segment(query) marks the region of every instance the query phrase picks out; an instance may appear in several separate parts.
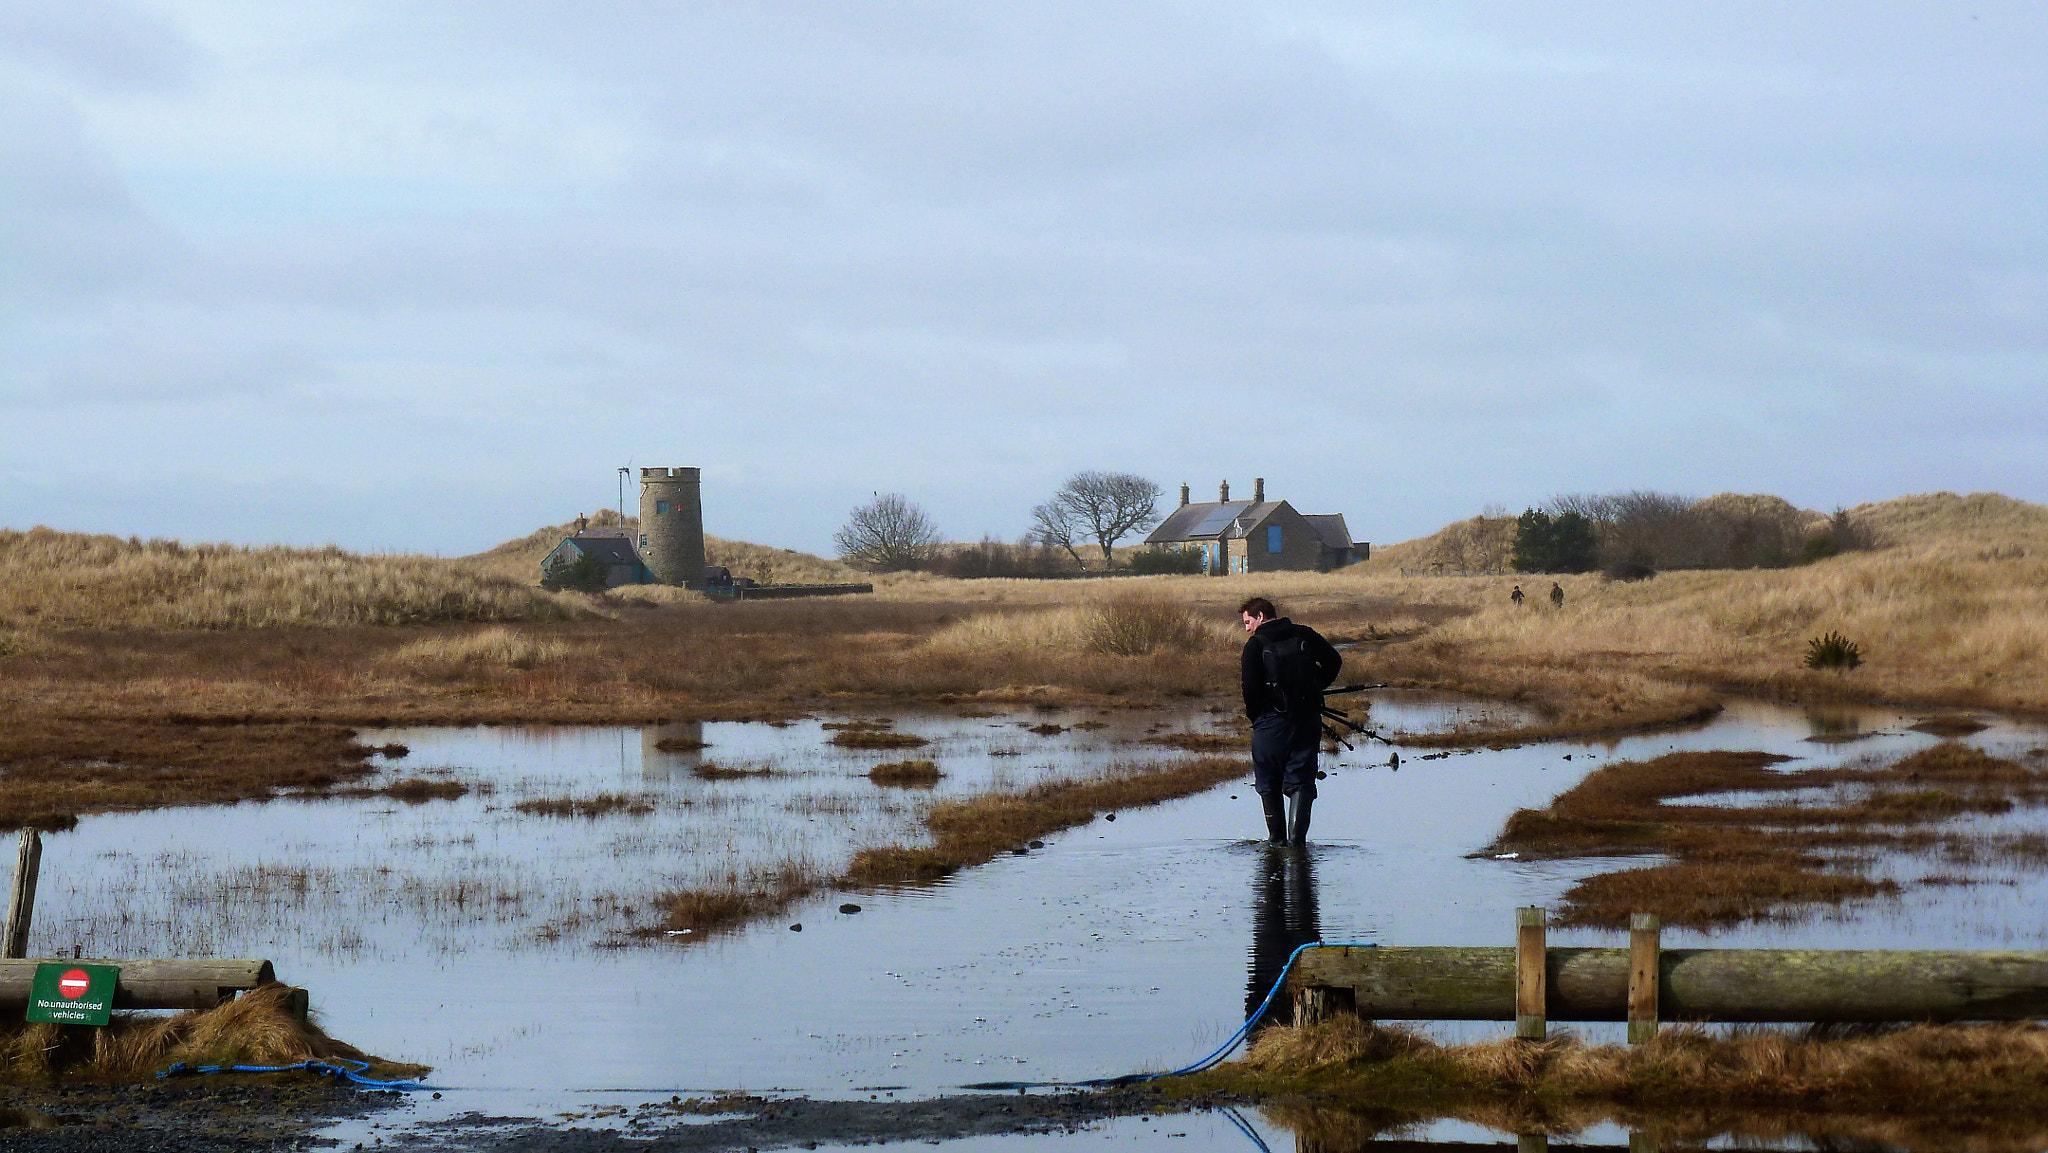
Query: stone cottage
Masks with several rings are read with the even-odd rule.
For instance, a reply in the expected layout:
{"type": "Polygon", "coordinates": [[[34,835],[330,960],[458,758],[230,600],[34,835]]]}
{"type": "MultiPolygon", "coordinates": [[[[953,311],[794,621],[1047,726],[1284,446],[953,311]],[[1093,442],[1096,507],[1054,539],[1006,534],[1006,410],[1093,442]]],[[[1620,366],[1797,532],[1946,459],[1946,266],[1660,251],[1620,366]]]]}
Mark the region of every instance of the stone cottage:
{"type": "Polygon", "coordinates": [[[577,532],[566,538],[545,556],[540,563],[542,586],[554,589],[564,588],[568,572],[585,556],[591,557],[604,571],[606,589],[624,585],[655,583],[656,577],[643,560],[629,530],[618,528],[588,529],[580,524],[577,532]]]}
{"type": "Polygon", "coordinates": [[[1285,501],[1266,501],[1263,478],[1255,478],[1252,501],[1231,502],[1227,479],[1220,485],[1218,502],[1190,503],[1188,485],[1181,485],[1179,506],[1145,540],[1146,545],[1173,550],[1200,552],[1202,573],[1209,575],[1279,571],[1328,571],[1369,557],[1369,544],[1352,542],[1342,514],[1301,514],[1285,501]]]}

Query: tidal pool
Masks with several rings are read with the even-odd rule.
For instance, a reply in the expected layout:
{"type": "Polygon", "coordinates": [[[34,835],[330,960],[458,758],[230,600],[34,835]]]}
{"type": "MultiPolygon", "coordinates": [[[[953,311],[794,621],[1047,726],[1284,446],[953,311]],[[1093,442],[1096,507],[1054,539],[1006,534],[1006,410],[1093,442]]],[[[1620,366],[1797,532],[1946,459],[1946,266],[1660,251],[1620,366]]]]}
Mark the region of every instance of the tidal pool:
{"type": "MultiPolygon", "coordinates": [[[[283,979],[310,988],[317,1016],[333,1034],[386,1057],[431,1063],[439,1101],[420,1095],[404,1112],[336,1131],[352,1140],[470,1112],[543,1118],[727,1089],[845,1099],[932,1097],[973,1081],[1078,1079],[1184,1065],[1232,1033],[1293,945],[1314,939],[1402,944],[1509,944],[1516,906],[1552,904],[1577,879],[1625,862],[1471,859],[1516,807],[1542,805],[1598,764],[1693,748],[1766,749],[1814,766],[1923,748],[1937,739],[1907,730],[1915,715],[1883,709],[1805,711],[1738,701],[1714,721],[1680,732],[1445,754],[1404,750],[1398,772],[1374,743],[1330,759],[1306,860],[1268,853],[1249,780],[1049,837],[1045,849],[1004,857],[929,887],[821,895],[764,924],[699,942],[632,938],[652,893],[794,859],[833,873],[861,845],[916,840],[931,799],[1092,773],[1111,763],[1188,755],[1138,742],[1157,717],[1037,711],[997,717],[893,716],[893,730],[927,737],[923,749],[853,752],[826,743],[841,716],[786,724],[712,724],[654,729],[417,729],[364,734],[410,747],[385,778],[449,778],[471,786],[463,799],[406,805],[384,797],[273,802],[91,817],[48,839],[32,951],[44,954],[268,956],[283,979]],[[587,819],[528,816],[518,801],[602,795],[635,798],[646,810],[587,819]],[[931,792],[881,788],[860,776],[877,761],[928,757],[948,775],[931,792]],[[773,774],[701,780],[703,762],[773,774]],[[706,748],[663,753],[677,738],[706,748]]],[[[2040,872],[2000,868],[2000,884],[1909,886],[1901,897],[1712,936],[1716,945],[2048,948],[2048,892],[2040,872]]],[[[1155,1135],[1131,1118],[1033,1142],[1252,1144],[1233,1121],[1209,1114],[1160,1123],[1217,1137],[1155,1135]]],[[[1372,705],[1374,726],[1421,731],[1470,706],[1393,693],[1372,705]]],[[[2000,720],[1968,742],[2011,755],[2048,743],[2043,729],[2000,720]]],[[[1224,718],[1198,712],[1166,718],[1173,730],[1218,730],[1224,718]]],[[[1506,1024],[1435,1027],[1446,1039],[1504,1035],[1506,1024]]],[[[1500,1140],[1447,1122],[1415,1139],[1500,1140]]],[[[1245,1111],[1261,1139],[1291,1148],[1285,1128],[1245,1111]]],[[[1619,934],[1555,930],[1558,943],[1618,943],[1619,934]]],[[[1885,867],[1909,883],[1933,866],[1904,857],[1885,867]]],[[[1589,1039],[1619,1040],[1619,1026],[1591,1025],[1589,1039]]],[[[1671,945],[1706,944],[1704,935],[1670,931],[1671,945]]],[[[1998,819],[2039,826],[2038,811],[1998,819]]],[[[1620,1131],[1580,1137],[1624,1144],[1620,1131]]]]}

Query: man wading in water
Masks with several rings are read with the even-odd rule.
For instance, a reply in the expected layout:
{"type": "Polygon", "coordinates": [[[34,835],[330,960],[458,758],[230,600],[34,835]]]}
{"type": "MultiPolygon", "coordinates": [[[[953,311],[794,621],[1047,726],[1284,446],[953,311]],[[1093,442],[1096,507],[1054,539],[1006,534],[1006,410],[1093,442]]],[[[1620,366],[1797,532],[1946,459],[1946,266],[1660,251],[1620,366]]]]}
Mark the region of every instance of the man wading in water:
{"type": "Polygon", "coordinates": [[[1245,710],[1251,721],[1255,783],[1265,814],[1269,843],[1305,845],[1316,788],[1317,756],[1322,735],[1323,690],[1333,682],[1341,668],[1341,657],[1319,633],[1279,615],[1271,600],[1253,596],[1239,606],[1245,630],[1251,634],[1240,659],[1245,710]]]}

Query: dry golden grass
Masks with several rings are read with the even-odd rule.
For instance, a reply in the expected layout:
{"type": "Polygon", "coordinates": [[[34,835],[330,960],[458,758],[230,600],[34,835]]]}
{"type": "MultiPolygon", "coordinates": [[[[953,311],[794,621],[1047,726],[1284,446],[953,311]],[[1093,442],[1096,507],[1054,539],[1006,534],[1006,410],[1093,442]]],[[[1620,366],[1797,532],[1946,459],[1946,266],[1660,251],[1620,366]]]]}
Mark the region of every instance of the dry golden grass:
{"type": "Polygon", "coordinates": [[[483,576],[434,558],[415,556],[362,556],[337,549],[253,548],[129,540],[36,528],[25,532],[0,529],[0,630],[251,628],[308,625],[399,625],[446,621],[552,620],[577,615],[572,604],[525,584],[483,576]]]}
{"type": "Polygon", "coordinates": [[[277,550],[212,550],[140,545],[43,532],[10,534],[0,612],[0,691],[26,711],[67,716],[320,718],[367,724],[495,721],[634,721],[790,716],[843,700],[1153,705],[1174,698],[1228,699],[1235,684],[1236,603],[1257,592],[1351,649],[1345,677],[1476,693],[1530,704],[1544,719],[1533,730],[1429,737],[1417,743],[1485,742],[1619,731],[1696,719],[1713,712],[1724,689],[1795,698],[1844,698],[2048,711],[2047,509],[1996,497],[1904,498],[1856,510],[1893,547],[1790,570],[1671,573],[1637,585],[1566,576],[1566,607],[1508,605],[1509,578],[1400,576],[1370,564],[1338,572],[1068,580],[951,580],[913,573],[880,577],[875,595],[797,602],[710,603],[693,593],[646,588],[596,597],[545,594],[493,574],[495,564],[525,580],[555,528],[462,562],[307,552],[290,594],[258,612],[246,575],[277,550]],[[377,621],[492,612],[479,589],[507,597],[501,611],[570,618],[487,625],[187,628],[280,620],[377,621]],[[1836,675],[1800,667],[1808,637],[1834,627],[1864,646],[1865,667],[1836,675]],[[1101,623],[1125,600],[1152,604],[1170,632],[1132,645],[1103,641],[1101,623]],[[413,565],[442,575],[394,600],[348,574],[409,572],[413,565]],[[222,578],[203,593],[167,579],[222,578]],[[59,574],[30,592],[24,570],[59,574]],[[1152,646],[1140,657],[1105,651],[1152,646]],[[27,564],[38,548],[56,559],[27,564]]]}
{"type": "Polygon", "coordinates": [[[416,671],[443,674],[483,668],[526,670],[563,660],[576,650],[561,640],[535,636],[512,628],[498,626],[472,632],[435,634],[403,645],[383,658],[391,663],[416,671]]]}
{"type": "Polygon", "coordinates": [[[1439,1105],[1455,1095],[1514,1094],[1549,1102],[1643,1103],[1660,1109],[1711,1106],[1799,1108],[1846,1112],[1967,1114],[2008,1110],[2039,1113],[2048,1085],[2048,1031],[2036,1025],[1921,1025],[1889,1030],[1791,1032],[1760,1028],[1718,1036],[1690,1027],[1668,1027],[1650,1044],[1632,1047],[1587,1045],[1568,1033],[1538,1043],[1510,1040],[1447,1047],[1411,1031],[1340,1016],[1324,1023],[1264,1028],[1243,1060],[1190,1080],[1194,1088],[1253,1093],[1312,1093],[1395,1106],[1403,1099],[1431,1098],[1439,1105]]]}
{"type": "MultiPolygon", "coordinates": [[[[1092,653],[1117,656],[1148,656],[1156,652],[1186,654],[1243,644],[1233,622],[1219,613],[1189,604],[1184,587],[1154,585],[1148,577],[1145,587],[1130,587],[1134,581],[1094,582],[1015,582],[1040,586],[1033,590],[1046,598],[1064,594],[1074,602],[1038,609],[987,612],[968,617],[931,635],[925,644],[935,651],[956,653],[991,653],[1027,650],[1043,653],[1092,653]]],[[[890,593],[898,596],[910,585],[898,584],[890,593]]]]}
{"type": "Polygon", "coordinates": [[[1477,609],[1432,632],[1440,662],[1487,670],[1640,678],[1652,683],[1700,682],[1781,696],[1929,702],[2023,710],[2048,708],[2048,508],[1995,496],[1938,494],[1858,507],[1855,513],[1889,546],[1792,569],[1672,572],[1638,583],[1609,583],[1596,576],[1559,577],[1568,597],[1561,612],[1540,601],[1519,609],[1507,603],[1508,578],[1444,578],[1441,583],[1467,586],[1463,599],[1477,609]],[[1863,646],[1864,667],[1844,673],[1806,671],[1801,665],[1809,639],[1833,628],[1863,646]]]}
{"type": "Polygon", "coordinates": [[[1511,569],[1518,520],[1512,516],[1480,516],[1453,523],[1425,537],[1373,548],[1371,557],[1347,571],[1371,575],[1422,574],[1453,575],[1502,573],[1511,569]]]}
{"type": "Polygon", "coordinates": [[[377,1061],[290,1014],[286,1005],[291,990],[280,983],[256,988],[221,1007],[164,1017],[117,1016],[107,1027],[87,1027],[13,1023],[0,1024],[0,1077],[13,1081],[85,1078],[100,1080],[153,1080],[156,1072],[173,1063],[282,1065],[317,1059],[371,1060],[375,1077],[417,1076],[427,1071],[421,1066],[399,1066],[377,1061]]]}

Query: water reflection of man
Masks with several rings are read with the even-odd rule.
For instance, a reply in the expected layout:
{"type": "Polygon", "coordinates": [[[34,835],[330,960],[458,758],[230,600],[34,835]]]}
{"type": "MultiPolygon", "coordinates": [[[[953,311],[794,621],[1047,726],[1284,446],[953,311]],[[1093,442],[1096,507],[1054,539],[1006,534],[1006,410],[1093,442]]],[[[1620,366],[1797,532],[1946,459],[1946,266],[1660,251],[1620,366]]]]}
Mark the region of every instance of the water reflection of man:
{"type": "MultiPolygon", "coordinates": [[[[1296,948],[1321,940],[1313,858],[1305,853],[1262,851],[1259,856],[1254,890],[1254,924],[1246,998],[1246,1016],[1257,1010],[1296,948]]],[[[1290,1023],[1293,1018],[1292,998],[1281,996],[1261,1024],[1290,1023]]]]}

